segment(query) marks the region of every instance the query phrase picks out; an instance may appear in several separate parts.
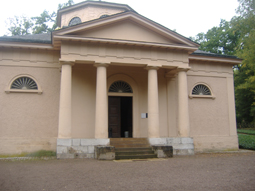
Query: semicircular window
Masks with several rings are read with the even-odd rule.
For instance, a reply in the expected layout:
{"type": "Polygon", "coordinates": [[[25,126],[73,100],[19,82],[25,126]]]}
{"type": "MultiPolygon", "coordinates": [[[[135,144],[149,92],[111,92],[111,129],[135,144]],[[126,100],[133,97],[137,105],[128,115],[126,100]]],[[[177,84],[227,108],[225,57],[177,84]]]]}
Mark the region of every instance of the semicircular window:
{"type": "Polygon", "coordinates": [[[69,26],[77,25],[77,24],[81,23],[81,19],[78,17],[74,17],[74,19],[73,17],[69,23],[69,26]]]}
{"type": "Polygon", "coordinates": [[[38,87],[36,83],[32,78],[26,77],[20,77],[16,79],[15,79],[11,85],[11,89],[15,89],[30,90],[38,90],[38,87]]]}
{"type": "Polygon", "coordinates": [[[123,81],[117,81],[113,83],[112,84],[109,89],[109,92],[126,93],[133,93],[131,86],[127,83],[123,81]]]}
{"type": "Polygon", "coordinates": [[[211,95],[211,91],[210,90],[207,86],[202,84],[199,84],[195,86],[192,91],[192,95],[211,95]]]}
{"type": "Polygon", "coordinates": [[[105,14],[103,15],[102,15],[98,18],[102,18],[109,17],[109,15],[105,14]]]}

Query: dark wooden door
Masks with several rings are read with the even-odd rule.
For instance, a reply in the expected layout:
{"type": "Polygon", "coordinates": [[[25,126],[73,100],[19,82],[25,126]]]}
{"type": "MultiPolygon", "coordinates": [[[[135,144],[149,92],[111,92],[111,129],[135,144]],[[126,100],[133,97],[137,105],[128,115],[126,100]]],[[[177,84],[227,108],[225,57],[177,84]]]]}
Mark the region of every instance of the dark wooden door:
{"type": "Polygon", "coordinates": [[[121,104],[121,98],[119,97],[113,97],[109,96],[108,101],[109,106],[108,107],[108,119],[109,137],[116,138],[117,138],[121,137],[121,110],[120,112],[121,107],[120,102],[121,104]]]}

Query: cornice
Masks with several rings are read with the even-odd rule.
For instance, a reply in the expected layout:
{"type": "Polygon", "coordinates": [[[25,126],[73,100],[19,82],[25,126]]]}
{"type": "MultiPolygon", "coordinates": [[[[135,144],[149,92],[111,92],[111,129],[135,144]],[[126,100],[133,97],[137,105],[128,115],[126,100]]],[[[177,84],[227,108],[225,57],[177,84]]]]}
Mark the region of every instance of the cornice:
{"type": "Polygon", "coordinates": [[[242,60],[242,59],[235,58],[231,58],[215,57],[205,56],[193,55],[189,55],[189,60],[192,61],[190,60],[195,61],[193,60],[197,61],[210,62],[217,62],[229,64],[234,65],[241,64],[242,60]]]}
{"type": "Polygon", "coordinates": [[[173,49],[184,50],[189,52],[193,52],[198,49],[194,47],[193,47],[175,44],[166,44],[150,42],[144,42],[125,40],[110,39],[96,38],[82,37],[71,35],[58,35],[54,36],[54,41],[53,43],[55,48],[61,44],[61,41],[78,41],[82,42],[99,43],[110,44],[129,45],[136,46],[149,47],[162,48],[169,49],[173,49]]]}

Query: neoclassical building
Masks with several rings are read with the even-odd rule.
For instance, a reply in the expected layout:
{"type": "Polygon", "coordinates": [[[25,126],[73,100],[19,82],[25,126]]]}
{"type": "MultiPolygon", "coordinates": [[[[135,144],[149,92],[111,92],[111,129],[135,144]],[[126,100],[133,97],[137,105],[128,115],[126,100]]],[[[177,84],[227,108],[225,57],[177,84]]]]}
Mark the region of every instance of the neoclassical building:
{"type": "Polygon", "coordinates": [[[233,77],[233,66],[238,64],[242,61],[236,57],[212,54],[198,50],[199,44],[139,14],[127,5],[96,1],[86,1],[57,11],[57,22],[59,29],[49,34],[45,34],[5,37],[0,37],[0,154],[10,154],[40,150],[56,150],[59,157],[72,157],[73,153],[82,153],[84,158],[93,158],[95,145],[110,145],[110,138],[128,137],[133,138],[148,138],[150,145],[168,145],[173,146],[174,154],[192,154],[196,152],[221,150],[238,149],[238,141],[236,129],[233,77]]]}

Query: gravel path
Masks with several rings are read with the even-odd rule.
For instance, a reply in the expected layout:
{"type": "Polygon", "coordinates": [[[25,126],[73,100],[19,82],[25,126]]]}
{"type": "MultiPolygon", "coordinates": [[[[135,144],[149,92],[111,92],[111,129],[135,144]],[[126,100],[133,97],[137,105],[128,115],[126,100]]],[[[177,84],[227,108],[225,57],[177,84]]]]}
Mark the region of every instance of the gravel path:
{"type": "Polygon", "coordinates": [[[248,190],[250,191],[255,190],[255,152],[243,152],[245,153],[211,154],[198,154],[194,156],[176,157],[162,160],[142,161],[123,161],[119,162],[109,161],[99,161],[92,159],[56,160],[57,159],[45,160],[6,161],[0,161],[0,191],[33,191],[80,190],[98,191],[99,190],[133,190],[190,190],[215,190],[219,191],[224,190],[239,190],[248,190]]]}

